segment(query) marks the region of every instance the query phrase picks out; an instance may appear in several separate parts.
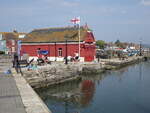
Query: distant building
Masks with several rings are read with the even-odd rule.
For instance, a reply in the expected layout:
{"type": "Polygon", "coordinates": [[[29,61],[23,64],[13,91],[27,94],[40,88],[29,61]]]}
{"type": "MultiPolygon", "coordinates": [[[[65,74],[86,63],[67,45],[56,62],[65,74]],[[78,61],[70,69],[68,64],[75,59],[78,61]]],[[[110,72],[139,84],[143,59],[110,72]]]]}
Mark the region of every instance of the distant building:
{"type": "MultiPolygon", "coordinates": [[[[26,35],[26,36],[22,41],[21,53],[22,55],[25,53],[29,55],[31,59],[32,58],[38,59],[40,51],[47,51],[48,55],[47,53],[48,58],[52,61],[63,61],[66,54],[67,52],[67,56],[72,57],[76,57],[74,56],[79,55],[79,41],[78,28],[76,27],[67,27],[63,28],[56,28],[38,29],[34,30],[30,33],[26,35]],[[67,51],[66,53],[66,49],[67,47],[67,51]]],[[[80,61],[85,61],[90,62],[94,60],[95,58],[96,49],[95,40],[93,33],[88,29],[84,27],[81,27],[80,30],[81,31],[80,38],[80,61]]]]}
{"type": "Polygon", "coordinates": [[[22,40],[23,36],[25,37],[26,33],[11,32],[0,32],[0,51],[3,51],[7,54],[14,54],[12,53],[17,52],[18,44],[17,45],[18,41],[19,39],[20,41],[20,36],[22,40]]]}

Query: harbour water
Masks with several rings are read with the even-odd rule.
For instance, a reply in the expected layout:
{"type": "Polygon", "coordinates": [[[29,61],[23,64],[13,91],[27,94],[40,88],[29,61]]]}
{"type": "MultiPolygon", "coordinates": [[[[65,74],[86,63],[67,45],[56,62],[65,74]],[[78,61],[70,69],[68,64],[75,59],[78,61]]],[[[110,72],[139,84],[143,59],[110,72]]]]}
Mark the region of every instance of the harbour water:
{"type": "Polygon", "coordinates": [[[78,81],[74,81],[66,83],[59,85],[53,86],[43,89],[37,90],[37,92],[51,111],[53,112],[51,113],[150,113],[150,62],[141,62],[143,63],[133,65],[126,67],[123,68],[119,70],[106,72],[106,73],[98,75],[89,75],[83,76],[82,80],[78,81]]]}

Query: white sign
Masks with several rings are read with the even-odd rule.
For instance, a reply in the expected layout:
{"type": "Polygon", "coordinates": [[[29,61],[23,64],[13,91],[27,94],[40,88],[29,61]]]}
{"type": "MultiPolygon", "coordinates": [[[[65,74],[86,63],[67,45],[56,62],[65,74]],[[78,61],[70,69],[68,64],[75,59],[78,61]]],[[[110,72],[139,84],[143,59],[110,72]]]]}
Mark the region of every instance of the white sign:
{"type": "Polygon", "coordinates": [[[19,38],[24,38],[26,36],[24,35],[19,35],[19,38]]]}

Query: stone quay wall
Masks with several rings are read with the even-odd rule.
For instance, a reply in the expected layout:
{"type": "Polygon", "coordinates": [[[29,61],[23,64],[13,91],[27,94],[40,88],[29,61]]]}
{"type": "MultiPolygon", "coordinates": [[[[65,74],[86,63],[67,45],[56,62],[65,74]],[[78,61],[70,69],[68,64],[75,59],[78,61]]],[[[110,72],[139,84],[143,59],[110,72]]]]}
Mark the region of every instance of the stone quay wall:
{"type": "Polygon", "coordinates": [[[24,77],[30,85],[34,88],[38,88],[45,87],[50,85],[59,84],[67,81],[76,80],[82,79],[82,75],[91,74],[97,74],[102,73],[108,70],[111,70],[120,68],[124,66],[125,66],[142,61],[143,61],[144,57],[139,56],[137,57],[132,57],[124,60],[116,59],[101,59],[100,62],[94,62],[86,63],[88,62],[83,63],[79,62],[69,62],[68,65],[63,64],[62,62],[58,63],[58,62],[53,63],[50,65],[40,66],[35,70],[34,70],[27,71],[27,69],[21,70],[23,71],[23,75],[24,77]]]}

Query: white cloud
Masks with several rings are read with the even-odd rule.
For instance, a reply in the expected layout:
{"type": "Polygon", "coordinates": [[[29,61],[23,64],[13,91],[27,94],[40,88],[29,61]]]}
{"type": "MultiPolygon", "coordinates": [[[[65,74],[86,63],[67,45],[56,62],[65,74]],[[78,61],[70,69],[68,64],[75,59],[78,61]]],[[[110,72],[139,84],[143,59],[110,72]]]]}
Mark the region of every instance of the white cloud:
{"type": "Polygon", "coordinates": [[[64,1],[63,4],[65,6],[71,7],[80,5],[76,2],[72,2],[64,1]]]}
{"type": "Polygon", "coordinates": [[[150,6],[150,0],[141,0],[141,4],[145,6],[150,6]]]}
{"type": "Polygon", "coordinates": [[[122,14],[127,14],[127,11],[126,10],[122,10],[121,13],[122,14]]]}
{"type": "Polygon", "coordinates": [[[73,1],[65,0],[39,0],[39,2],[43,1],[47,3],[53,5],[51,4],[56,5],[58,5],[68,7],[78,6],[79,4],[79,0],[71,0],[73,1]]]}

